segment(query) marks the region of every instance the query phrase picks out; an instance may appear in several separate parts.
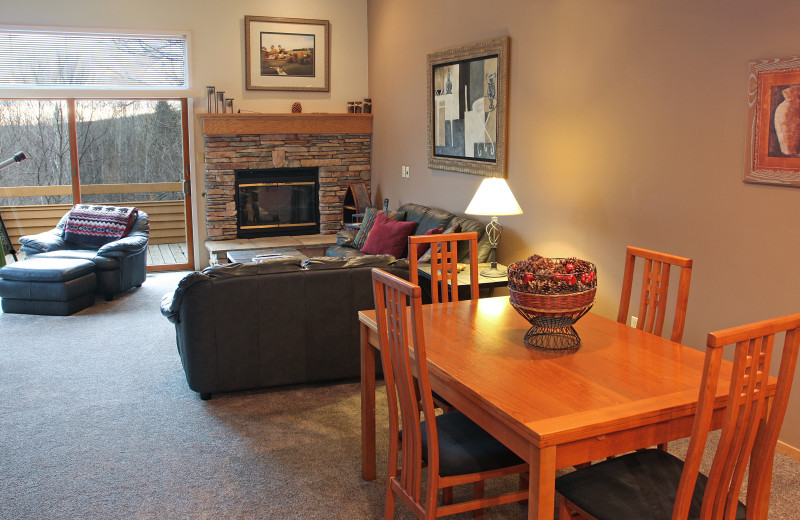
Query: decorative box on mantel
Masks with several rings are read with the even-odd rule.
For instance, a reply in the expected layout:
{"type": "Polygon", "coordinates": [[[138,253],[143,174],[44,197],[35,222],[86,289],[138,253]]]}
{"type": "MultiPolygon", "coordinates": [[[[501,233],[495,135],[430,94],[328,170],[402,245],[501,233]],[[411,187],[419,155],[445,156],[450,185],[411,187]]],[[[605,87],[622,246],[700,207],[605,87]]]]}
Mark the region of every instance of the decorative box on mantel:
{"type": "Polygon", "coordinates": [[[197,114],[203,126],[206,203],[206,222],[209,240],[228,240],[237,238],[237,220],[235,199],[235,170],[317,167],[319,172],[320,233],[332,234],[341,229],[342,200],[350,182],[365,181],[369,187],[371,178],[372,114],[288,114],[197,114]]]}

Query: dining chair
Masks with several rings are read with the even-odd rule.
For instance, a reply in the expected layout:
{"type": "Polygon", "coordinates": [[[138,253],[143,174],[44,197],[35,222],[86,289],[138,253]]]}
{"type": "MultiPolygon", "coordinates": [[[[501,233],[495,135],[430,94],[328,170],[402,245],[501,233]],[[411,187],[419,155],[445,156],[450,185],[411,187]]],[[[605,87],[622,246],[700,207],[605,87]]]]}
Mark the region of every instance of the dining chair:
{"type": "MultiPolygon", "coordinates": [[[[478,299],[479,293],[477,251],[477,232],[459,232],[442,234],[409,236],[408,240],[409,256],[409,281],[415,285],[419,285],[418,258],[430,249],[431,297],[431,303],[435,304],[459,301],[459,293],[457,281],[458,273],[458,249],[459,243],[467,241],[469,246],[469,268],[470,282],[469,289],[470,299],[478,299]]],[[[448,401],[434,392],[433,395],[436,406],[445,411],[453,411],[453,407],[448,401]]]]}
{"type": "Polygon", "coordinates": [[[627,319],[637,258],[643,258],[643,277],[636,328],[661,337],[665,319],[671,267],[681,268],[671,336],[672,341],[680,343],[683,335],[693,259],[648,250],[628,245],[626,252],[626,256],[621,297],[617,320],[620,323],[626,323],[627,319]]]}
{"type": "Polygon", "coordinates": [[[708,335],[703,374],[692,432],[685,461],[658,449],[639,451],[577,470],[556,479],[556,489],[560,495],[559,518],[572,518],[573,511],[585,518],[638,520],[681,519],[689,518],[722,520],[745,519],[766,519],[770,492],[774,451],[787,406],[797,359],[800,339],[800,313],[714,332],[708,335]],[[729,388],[719,440],[708,477],[699,471],[711,424],[724,346],[733,345],[733,368],[729,388]],[[785,333],[777,381],[769,376],[776,334],[785,333]],[[738,500],[747,473],[746,507],[738,500]],[[771,379],[776,384],[774,396],[766,390],[771,379]]]}
{"type": "Polygon", "coordinates": [[[422,318],[421,288],[379,269],[373,269],[372,274],[379,342],[387,395],[390,428],[385,513],[386,520],[394,518],[395,499],[399,498],[419,518],[429,519],[469,511],[481,511],[485,507],[527,500],[527,490],[519,490],[485,498],[484,483],[487,479],[528,472],[528,465],[514,453],[459,411],[436,415],[431,391],[422,318]],[[444,502],[450,502],[446,491],[454,486],[473,483],[473,500],[439,504],[439,489],[443,490],[444,502]],[[422,477],[427,466],[427,480],[422,477]]]}
{"type": "Polygon", "coordinates": [[[409,248],[409,280],[413,285],[418,285],[418,261],[419,253],[426,245],[430,247],[431,255],[431,299],[434,304],[459,301],[459,296],[457,288],[458,264],[458,242],[469,241],[469,251],[470,299],[477,299],[479,295],[477,248],[478,241],[477,232],[463,232],[442,234],[409,236],[408,240],[409,248]],[[456,288],[448,291],[449,287],[456,288]]]}

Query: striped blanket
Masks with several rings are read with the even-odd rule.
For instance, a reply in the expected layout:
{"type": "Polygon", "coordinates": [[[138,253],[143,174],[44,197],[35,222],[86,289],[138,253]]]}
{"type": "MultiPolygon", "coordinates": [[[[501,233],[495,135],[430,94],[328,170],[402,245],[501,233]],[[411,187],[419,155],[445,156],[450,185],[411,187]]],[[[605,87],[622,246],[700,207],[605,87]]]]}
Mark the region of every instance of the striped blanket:
{"type": "Polygon", "coordinates": [[[130,230],[136,218],[138,211],[135,207],[122,207],[82,204],[77,204],[70,210],[63,229],[63,239],[80,245],[96,248],[125,236],[130,230]]]}

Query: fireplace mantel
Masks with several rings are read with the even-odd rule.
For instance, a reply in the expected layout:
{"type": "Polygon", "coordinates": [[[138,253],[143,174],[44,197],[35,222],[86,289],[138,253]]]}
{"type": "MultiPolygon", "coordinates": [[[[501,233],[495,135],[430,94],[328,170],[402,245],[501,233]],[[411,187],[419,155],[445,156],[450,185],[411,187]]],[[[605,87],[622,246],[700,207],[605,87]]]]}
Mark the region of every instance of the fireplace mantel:
{"type": "Polygon", "coordinates": [[[202,121],[202,133],[206,136],[231,135],[242,135],[299,134],[372,134],[372,114],[345,114],[321,113],[299,114],[263,114],[257,113],[239,114],[212,114],[204,113],[197,116],[202,121]]]}

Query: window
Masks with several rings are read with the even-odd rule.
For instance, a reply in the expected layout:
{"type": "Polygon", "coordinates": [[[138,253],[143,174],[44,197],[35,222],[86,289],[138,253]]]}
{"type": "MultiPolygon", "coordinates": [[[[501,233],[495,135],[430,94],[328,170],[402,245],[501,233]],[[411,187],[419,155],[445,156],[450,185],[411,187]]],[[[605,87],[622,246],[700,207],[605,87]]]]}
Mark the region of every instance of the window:
{"type": "Polygon", "coordinates": [[[78,202],[114,204],[144,201],[180,200],[183,196],[174,192],[184,190],[180,184],[188,167],[184,150],[184,130],[186,123],[185,101],[180,99],[139,100],[108,100],[71,99],[67,100],[0,100],[0,157],[6,158],[19,151],[25,152],[27,159],[0,175],[0,206],[70,204],[78,202]],[[79,177],[72,177],[72,156],[77,157],[79,177]],[[69,125],[74,124],[76,140],[70,138],[69,125]],[[76,181],[82,186],[79,191],[72,190],[76,181]],[[70,124],[70,113],[74,113],[74,121],[70,124]]]}
{"type": "Polygon", "coordinates": [[[40,28],[2,27],[0,32],[0,160],[22,151],[28,159],[0,172],[0,208],[13,243],[21,236],[52,228],[75,202],[135,206],[149,214],[151,227],[148,269],[192,267],[191,204],[189,194],[188,109],[188,35],[158,33],[145,31],[121,33],[103,30],[79,30],[40,28]]]}
{"type": "Polygon", "coordinates": [[[0,172],[0,187],[30,187],[26,190],[0,190],[0,206],[25,205],[72,204],[72,184],[68,122],[68,108],[66,100],[0,100],[0,156],[4,159],[18,152],[26,153],[27,160],[0,172]]]}
{"type": "Polygon", "coordinates": [[[17,243],[20,236],[51,229],[74,203],[106,204],[138,207],[150,216],[150,247],[148,251],[148,269],[155,270],[189,267],[193,266],[191,234],[191,208],[188,193],[189,168],[187,99],[0,99],[0,159],[10,157],[21,151],[28,158],[0,171],[0,211],[13,243],[17,243]]]}
{"type": "Polygon", "coordinates": [[[188,45],[185,35],[170,35],[80,32],[0,29],[0,88],[157,89],[188,89],[188,45]]]}

